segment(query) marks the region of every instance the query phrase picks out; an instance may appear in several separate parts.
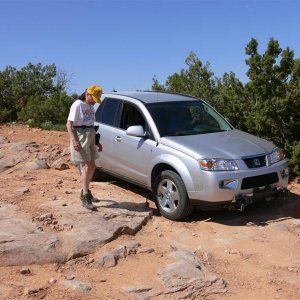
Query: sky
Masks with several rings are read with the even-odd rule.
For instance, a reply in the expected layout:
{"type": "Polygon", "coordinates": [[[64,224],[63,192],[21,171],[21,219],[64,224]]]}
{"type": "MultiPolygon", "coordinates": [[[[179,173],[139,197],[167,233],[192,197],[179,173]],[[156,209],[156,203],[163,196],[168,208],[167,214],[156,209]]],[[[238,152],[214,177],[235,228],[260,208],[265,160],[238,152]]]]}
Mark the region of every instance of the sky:
{"type": "Polygon", "coordinates": [[[153,76],[163,85],[169,76],[186,68],[185,59],[192,50],[203,63],[210,62],[210,70],[218,77],[222,77],[225,72],[234,72],[243,83],[248,81],[245,48],[252,37],[258,41],[258,52],[264,53],[270,38],[276,39],[284,50],[287,46],[294,51],[295,58],[300,58],[300,0],[141,0],[0,0],[0,72],[10,65],[19,69],[30,63],[46,65],[54,63],[59,71],[65,72],[69,81],[67,92],[80,94],[91,84],[100,84],[104,91],[145,90],[151,89],[153,76]]]}

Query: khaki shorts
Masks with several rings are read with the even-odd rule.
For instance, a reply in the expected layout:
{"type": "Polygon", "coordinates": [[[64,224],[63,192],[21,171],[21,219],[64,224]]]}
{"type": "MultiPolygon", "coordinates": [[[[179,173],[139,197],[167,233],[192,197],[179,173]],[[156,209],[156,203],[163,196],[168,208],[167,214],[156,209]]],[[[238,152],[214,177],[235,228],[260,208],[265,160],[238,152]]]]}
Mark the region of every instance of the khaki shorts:
{"type": "Polygon", "coordinates": [[[95,144],[95,129],[93,128],[88,128],[84,129],[78,128],[74,128],[73,130],[76,137],[82,148],[78,151],[75,150],[73,145],[74,144],[70,143],[70,148],[71,158],[72,162],[78,163],[79,162],[87,162],[93,160],[94,160],[99,157],[99,156],[96,145],[95,144]]]}

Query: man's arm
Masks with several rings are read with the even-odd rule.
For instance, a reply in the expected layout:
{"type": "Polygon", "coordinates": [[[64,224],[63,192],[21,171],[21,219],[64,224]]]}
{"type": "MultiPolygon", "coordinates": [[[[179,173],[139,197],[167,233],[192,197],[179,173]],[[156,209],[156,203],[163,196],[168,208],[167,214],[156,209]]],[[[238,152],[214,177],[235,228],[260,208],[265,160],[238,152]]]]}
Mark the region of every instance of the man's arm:
{"type": "Polygon", "coordinates": [[[76,151],[79,151],[80,147],[81,147],[79,142],[77,140],[76,136],[74,135],[73,128],[73,121],[68,120],[66,126],[67,126],[67,130],[69,134],[70,140],[73,146],[76,151]]]}

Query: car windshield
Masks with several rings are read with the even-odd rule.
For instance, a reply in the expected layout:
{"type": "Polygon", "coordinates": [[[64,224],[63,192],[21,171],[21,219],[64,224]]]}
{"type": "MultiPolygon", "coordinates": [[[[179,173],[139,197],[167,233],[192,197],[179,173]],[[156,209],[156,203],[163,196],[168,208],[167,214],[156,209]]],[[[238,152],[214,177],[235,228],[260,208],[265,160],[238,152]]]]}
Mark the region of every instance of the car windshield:
{"type": "Polygon", "coordinates": [[[150,103],[146,105],[156,125],[161,137],[166,136],[180,136],[202,134],[218,132],[231,130],[232,128],[228,122],[212,108],[204,102],[200,100],[194,100],[192,101],[182,101],[164,102],[150,103]]]}

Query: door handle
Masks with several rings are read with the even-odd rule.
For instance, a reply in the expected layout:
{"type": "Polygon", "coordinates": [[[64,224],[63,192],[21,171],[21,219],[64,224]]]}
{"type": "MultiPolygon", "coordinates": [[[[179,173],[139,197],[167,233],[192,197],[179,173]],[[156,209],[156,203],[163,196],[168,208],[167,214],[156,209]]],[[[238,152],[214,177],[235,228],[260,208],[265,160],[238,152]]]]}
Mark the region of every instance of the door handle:
{"type": "Polygon", "coordinates": [[[120,142],[122,141],[122,138],[120,136],[116,136],[115,139],[115,141],[120,142]]]}

